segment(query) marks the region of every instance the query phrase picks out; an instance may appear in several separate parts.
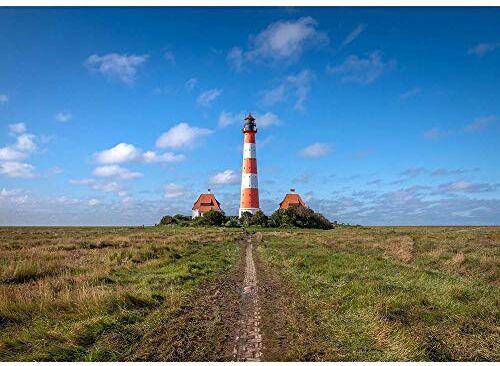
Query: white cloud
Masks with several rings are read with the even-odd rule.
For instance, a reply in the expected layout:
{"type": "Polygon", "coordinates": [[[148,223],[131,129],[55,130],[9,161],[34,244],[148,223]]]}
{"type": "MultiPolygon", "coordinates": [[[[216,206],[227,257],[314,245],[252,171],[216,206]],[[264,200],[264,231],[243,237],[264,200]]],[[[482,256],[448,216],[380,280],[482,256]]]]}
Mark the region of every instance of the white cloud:
{"type": "Polygon", "coordinates": [[[2,105],[8,102],[9,101],[9,97],[7,95],[3,94],[1,95],[0,96],[0,105],[2,105]]]}
{"type": "MultiPolygon", "coordinates": [[[[244,119],[246,114],[243,112],[234,113],[223,111],[219,114],[218,122],[218,126],[222,128],[232,124],[238,123],[243,124],[244,119]]],[[[278,116],[271,112],[262,113],[255,113],[254,116],[256,120],[257,126],[265,128],[271,125],[276,125],[281,122],[278,116]]]]}
{"type": "Polygon", "coordinates": [[[166,184],[164,187],[164,197],[168,199],[169,198],[175,198],[180,197],[185,195],[185,191],[184,188],[178,185],[171,183],[170,184],[166,184]]]}
{"type": "Polygon", "coordinates": [[[25,153],[21,152],[10,147],[3,147],[5,148],[0,148],[0,160],[22,160],[26,158],[27,156],[25,153]]]}
{"type": "Polygon", "coordinates": [[[193,90],[197,84],[198,81],[197,78],[191,78],[185,82],[185,88],[189,91],[193,90]]]}
{"type": "Polygon", "coordinates": [[[66,112],[62,111],[60,112],[59,112],[55,115],[55,119],[60,122],[66,122],[70,121],[73,117],[71,113],[70,112],[66,112]]]}
{"type": "Polygon", "coordinates": [[[216,174],[210,178],[210,183],[214,185],[224,185],[235,184],[239,183],[240,179],[239,180],[239,175],[237,174],[232,170],[226,170],[216,174]]]}
{"type": "Polygon", "coordinates": [[[198,104],[206,107],[211,105],[213,101],[214,101],[221,95],[222,91],[223,90],[217,89],[210,89],[212,90],[208,90],[204,91],[198,96],[197,101],[198,104]]]}
{"type": "Polygon", "coordinates": [[[93,179],[87,178],[83,178],[85,179],[75,180],[73,179],[69,180],[70,184],[79,185],[91,185],[94,181],[93,179]]]}
{"type": "Polygon", "coordinates": [[[306,48],[319,45],[324,45],[328,43],[328,36],[317,29],[318,25],[317,21],[311,17],[303,17],[296,20],[284,21],[279,21],[272,23],[265,29],[255,36],[250,37],[250,47],[246,51],[239,47],[235,47],[230,50],[227,57],[228,62],[238,71],[243,69],[247,63],[256,62],[266,62],[266,60],[281,61],[283,60],[294,61],[298,60],[306,48]]]}
{"type": "Polygon", "coordinates": [[[100,203],[100,201],[99,200],[94,198],[95,199],[90,199],[88,202],[88,203],[90,206],[94,206],[100,203]]]}
{"type": "Polygon", "coordinates": [[[237,122],[240,116],[234,113],[223,111],[222,111],[219,116],[219,127],[225,127],[237,122]]]}
{"type": "Polygon", "coordinates": [[[6,175],[10,177],[33,177],[34,166],[30,164],[13,161],[6,161],[4,162],[0,162],[0,173],[6,175]]]}
{"type": "Polygon", "coordinates": [[[330,145],[319,143],[315,143],[311,145],[301,150],[300,149],[299,155],[305,157],[319,157],[324,156],[330,153],[331,149],[330,145]]]}
{"type": "Polygon", "coordinates": [[[386,61],[383,59],[383,55],[381,51],[374,51],[365,58],[359,57],[355,55],[351,55],[347,57],[342,64],[333,67],[327,64],[327,73],[334,75],[340,75],[342,82],[353,82],[363,84],[367,84],[371,83],[377,79],[389,68],[395,65],[396,61],[392,60],[386,61]]]}
{"type": "Polygon", "coordinates": [[[118,165],[103,165],[105,166],[100,166],[94,169],[93,175],[103,177],[116,177],[119,179],[132,179],[142,177],[143,175],[142,173],[129,171],[129,170],[118,165]]]}
{"type": "MultiPolygon", "coordinates": [[[[142,150],[131,144],[125,143],[120,143],[109,149],[94,153],[93,158],[96,163],[110,165],[131,162],[140,162],[148,164],[159,163],[171,163],[183,161],[186,157],[182,154],[176,154],[169,152],[162,153],[160,154],[154,151],[147,151],[143,153],[142,150]]],[[[195,131],[190,130],[186,131],[181,129],[181,131],[176,130],[167,137],[170,138],[168,147],[172,147],[169,145],[176,145],[174,140],[180,138],[184,138],[191,137],[191,141],[197,137],[196,133],[201,134],[204,132],[197,131],[194,127],[195,131]]],[[[166,137],[161,141],[165,142],[166,137]]],[[[172,129],[166,133],[166,134],[170,133],[172,129]]],[[[158,140],[162,138],[161,136],[158,140]]]]}
{"type": "Polygon", "coordinates": [[[308,97],[310,92],[311,86],[310,87],[311,82],[314,78],[314,74],[310,70],[306,69],[298,73],[290,75],[284,78],[278,86],[270,90],[264,92],[260,102],[265,105],[273,105],[279,102],[286,100],[290,94],[294,94],[296,99],[294,109],[303,111],[305,109],[304,104],[308,97]]]}
{"type": "Polygon", "coordinates": [[[493,115],[492,116],[488,116],[476,118],[474,121],[469,124],[465,126],[464,131],[467,132],[475,132],[486,129],[487,128],[492,124],[497,121],[497,117],[493,115]]]}
{"type": "Polygon", "coordinates": [[[206,135],[210,134],[214,131],[204,128],[194,127],[189,126],[189,124],[183,122],[173,127],[168,131],[164,133],[158,138],[156,142],[156,146],[160,148],[175,148],[192,147],[196,140],[200,137],[206,135]]]}
{"type": "Polygon", "coordinates": [[[273,105],[286,99],[286,83],[282,83],[276,87],[266,91],[263,94],[261,101],[264,105],[273,105]]]}
{"type": "Polygon", "coordinates": [[[351,43],[352,42],[363,32],[365,28],[364,24],[359,24],[354,30],[349,33],[341,44],[341,48],[351,43]]]}
{"type": "Polygon", "coordinates": [[[101,151],[101,152],[94,153],[94,159],[97,163],[104,164],[116,164],[128,162],[136,160],[140,157],[140,150],[131,144],[124,143],[120,143],[110,149],[101,151]]]}
{"type": "Polygon", "coordinates": [[[466,52],[470,55],[475,55],[479,57],[481,57],[488,53],[493,51],[500,47],[500,42],[496,43],[480,43],[473,47],[466,52]]]}
{"type": "Polygon", "coordinates": [[[118,192],[123,190],[122,186],[116,182],[108,182],[104,183],[94,183],[90,185],[92,189],[108,193],[111,192],[118,192]]]}
{"type": "Polygon", "coordinates": [[[137,68],[147,60],[148,55],[131,55],[112,53],[100,56],[95,54],[91,55],[85,62],[85,64],[89,69],[100,73],[111,78],[116,78],[127,84],[133,84],[136,78],[137,68]]]}
{"type": "Polygon", "coordinates": [[[164,58],[173,65],[177,64],[176,63],[175,55],[174,55],[172,51],[166,51],[164,54],[164,58]]]}
{"type": "Polygon", "coordinates": [[[277,125],[281,122],[278,116],[275,114],[271,112],[267,112],[263,114],[256,114],[255,116],[257,125],[260,127],[267,127],[271,125],[277,125]]]}
{"type": "Polygon", "coordinates": [[[19,122],[21,123],[9,124],[9,129],[12,134],[22,134],[26,132],[26,127],[25,123],[19,122]]]}
{"type": "Polygon", "coordinates": [[[185,155],[181,154],[175,154],[170,152],[166,152],[162,154],[157,154],[156,152],[152,151],[147,151],[142,155],[143,162],[148,163],[162,163],[160,162],[170,163],[179,162],[185,160],[185,155]]]}
{"type": "Polygon", "coordinates": [[[17,137],[17,141],[15,147],[18,150],[30,152],[36,150],[37,146],[35,142],[34,143],[35,135],[31,134],[22,134],[17,137]]]}

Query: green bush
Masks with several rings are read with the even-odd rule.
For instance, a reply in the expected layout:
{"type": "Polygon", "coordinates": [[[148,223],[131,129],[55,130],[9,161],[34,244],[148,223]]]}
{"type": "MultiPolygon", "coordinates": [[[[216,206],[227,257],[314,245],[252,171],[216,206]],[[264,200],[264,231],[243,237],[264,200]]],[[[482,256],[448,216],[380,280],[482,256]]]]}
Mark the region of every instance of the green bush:
{"type": "Polygon", "coordinates": [[[268,216],[266,216],[262,211],[258,211],[253,215],[252,220],[252,225],[257,225],[262,227],[266,227],[268,223],[268,216]]]}
{"type": "Polygon", "coordinates": [[[268,224],[272,227],[293,227],[306,228],[329,229],[333,229],[334,225],[320,213],[315,213],[312,209],[301,206],[291,206],[287,209],[279,209],[273,213],[269,219],[268,224]]]}
{"type": "Polygon", "coordinates": [[[177,214],[173,216],[173,218],[175,221],[175,222],[179,224],[179,223],[189,221],[191,220],[191,218],[190,216],[186,216],[181,214],[177,214]]]}
{"type": "Polygon", "coordinates": [[[176,223],[173,217],[168,215],[165,216],[164,215],[160,221],[160,225],[171,225],[176,223]]]}
{"type": "Polygon", "coordinates": [[[220,226],[224,224],[227,220],[227,219],[224,212],[222,211],[218,211],[212,210],[204,214],[201,217],[196,219],[200,225],[213,226],[220,226]]]}
{"type": "Polygon", "coordinates": [[[241,226],[238,221],[234,219],[231,219],[227,221],[224,225],[226,227],[239,227],[241,226]]]}
{"type": "Polygon", "coordinates": [[[253,215],[249,212],[246,211],[242,213],[240,218],[239,219],[240,224],[243,226],[249,226],[253,223],[252,222],[253,215]]]}

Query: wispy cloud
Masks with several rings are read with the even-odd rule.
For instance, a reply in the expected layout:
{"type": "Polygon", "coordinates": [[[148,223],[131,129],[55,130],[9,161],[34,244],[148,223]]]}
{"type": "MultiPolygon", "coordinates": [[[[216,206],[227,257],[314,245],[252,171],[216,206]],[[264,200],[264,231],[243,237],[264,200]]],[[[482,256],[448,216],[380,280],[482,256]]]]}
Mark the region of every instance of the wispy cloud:
{"type": "Polygon", "coordinates": [[[5,161],[0,163],[0,173],[14,178],[19,177],[34,177],[34,166],[30,164],[16,161],[5,161]]]}
{"type": "Polygon", "coordinates": [[[266,62],[270,60],[274,62],[281,61],[294,61],[298,60],[306,48],[311,47],[325,45],[329,42],[328,37],[325,33],[318,30],[318,23],[313,17],[303,17],[296,20],[274,22],[255,36],[250,37],[250,45],[247,50],[237,47],[232,48],[227,55],[227,60],[235,70],[240,71],[244,69],[250,63],[266,62]]]}
{"type": "Polygon", "coordinates": [[[189,148],[193,147],[195,143],[200,137],[208,135],[214,132],[208,128],[193,127],[188,124],[183,122],[176,125],[166,132],[159,137],[156,142],[156,146],[159,148],[189,148]]]}
{"type": "Polygon", "coordinates": [[[55,115],[55,119],[60,122],[66,122],[70,121],[73,117],[73,116],[70,112],[60,111],[62,112],[59,112],[55,115]]]}
{"type": "Polygon", "coordinates": [[[237,173],[232,170],[225,170],[225,171],[217,173],[210,178],[210,184],[217,185],[227,185],[238,184],[240,181],[240,177],[237,173]]]}
{"type": "Polygon", "coordinates": [[[172,65],[176,65],[176,59],[174,53],[171,51],[166,51],[164,54],[164,56],[165,60],[171,63],[172,65]]]}
{"type": "Polygon", "coordinates": [[[139,172],[133,172],[129,170],[118,165],[106,165],[100,166],[95,168],[93,172],[93,176],[104,177],[115,177],[119,179],[124,179],[122,180],[138,178],[143,176],[143,174],[139,172]]]}
{"type": "Polygon", "coordinates": [[[9,124],[9,129],[11,133],[15,135],[18,134],[22,134],[26,132],[26,127],[25,123],[20,122],[20,123],[9,124]]]}
{"type": "Polygon", "coordinates": [[[402,100],[408,99],[414,97],[422,92],[422,90],[420,87],[416,87],[402,93],[401,95],[400,93],[400,99],[404,99],[402,100]]]}
{"type": "Polygon", "coordinates": [[[497,117],[493,115],[489,116],[479,117],[464,127],[464,131],[470,133],[477,132],[483,130],[487,128],[497,121],[497,117]]]}
{"type": "Polygon", "coordinates": [[[321,143],[314,143],[299,151],[299,155],[303,157],[319,157],[327,155],[332,151],[332,149],[330,145],[321,143]]]}
{"type": "Polygon", "coordinates": [[[196,86],[198,82],[197,78],[193,78],[195,77],[191,78],[185,82],[185,88],[189,91],[193,90],[196,86]]]}
{"type": "Polygon", "coordinates": [[[207,107],[211,105],[213,101],[214,101],[221,95],[222,91],[221,89],[210,89],[212,90],[207,90],[202,92],[197,98],[197,102],[199,105],[207,107]]]}
{"type": "Polygon", "coordinates": [[[359,150],[354,153],[354,158],[357,159],[362,159],[366,158],[375,154],[375,150],[371,149],[362,149],[364,150],[359,150]]]}
{"type": "Polygon", "coordinates": [[[499,48],[500,48],[500,42],[495,42],[497,43],[480,43],[469,49],[468,48],[467,54],[472,55],[479,56],[477,57],[482,57],[488,53],[489,53],[499,48]]]}
{"type": "Polygon", "coordinates": [[[392,67],[396,64],[396,60],[384,60],[383,53],[380,51],[374,51],[364,58],[356,55],[351,55],[347,57],[342,64],[335,66],[326,65],[326,72],[332,75],[338,75],[341,79],[342,82],[352,82],[362,84],[370,84],[379,78],[384,72],[392,67]]]}
{"type": "Polygon", "coordinates": [[[141,65],[148,59],[148,55],[133,55],[111,53],[100,56],[101,55],[94,54],[88,57],[84,64],[89,70],[98,72],[110,78],[117,79],[126,84],[130,85],[135,82],[137,73],[137,68],[141,65]]]}
{"type": "Polygon", "coordinates": [[[348,34],[341,44],[340,48],[342,48],[354,41],[365,29],[365,25],[363,24],[359,24],[357,27],[348,34]]]}
{"type": "Polygon", "coordinates": [[[9,100],[9,99],[8,95],[2,94],[0,94],[0,105],[6,104],[9,100]]]}
{"type": "Polygon", "coordinates": [[[443,131],[439,128],[437,127],[435,127],[428,130],[423,134],[423,138],[429,140],[437,140],[451,133],[450,131],[443,131]]]}
{"type": "Polygon", "coordinates": [[[27,129],[25,123],[15,123],[8,126],[9,127],[10,135],[16,139],[15,143],[8,146],[0,147],[0,173],[12,178],[23,177],[34,177],[34,166],[30,164],[21,161],[28,158],[30,154],[36,151],[38,147],[35,141],[37,137],[33,134],[27,133],[27,129]]]}
{"type": "Polygon", "coordinates": [[[438,188],[433,192],[437,194],[462,192],[471,193],[477,193],[492,192],[496,191],[500,184],[482,183],[474,183],[467,181],[455,181],[457,182],[452,182],[438,186],[438,188]]]}
{"type": "Polygon", "coordinates": [[[181,186],[173,183],[169,183],[169,184],[164,185],[164,198],[170,199],[172,198],[176,198],[184,196],[186,193],[185,189],[181,186]]]}
{"type": "Polygon", "coordinates": [[[264,105],[270,106],[286,100],[293,95],[295,99],[294,109],[301,111],[305,110],[304,104],[308,97],[311,89],[311,83],[314,78],[314,74],[308,69],[304,69],[298,73],[289,75],[282,79],[279,85],[263,92],[260,102],[264,105]]]}

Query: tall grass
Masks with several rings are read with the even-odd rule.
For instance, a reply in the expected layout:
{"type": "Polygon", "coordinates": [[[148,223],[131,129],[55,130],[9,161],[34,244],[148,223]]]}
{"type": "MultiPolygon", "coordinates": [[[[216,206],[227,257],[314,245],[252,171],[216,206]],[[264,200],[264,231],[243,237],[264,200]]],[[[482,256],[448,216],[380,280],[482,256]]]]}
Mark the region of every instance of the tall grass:
{"type": "Polygon", "coordinates": [[[235,243],[241,235],[232,231],[223,235],[216,230],[161,228],[149,229],[126,228],[0,228],[0,361],[58,360],[62,361],[123,360],[149,328],[146,324],[157,321],[179,308],[192,289],[205,278],[218,274],[233,263],[237,257],[238,247],[235,243]]]}
{"type": "Polygon", "coordinates": [[[498,287],[498,267],[500,230],[496,228],[479,231],[454,233],[438,228],[366,228],[345,228],[329,233],[294,231],[265,233],[259,248],[260,255],[294,285],[303,296],[302,300],[311,320],[318,324],[314,350],[322,350],[317,354],[308,356],[316,359],[337,360],[412,360],[416,361],[483,360],[500,360],[500,332],[498,328],[500,291],[498,287]]]}

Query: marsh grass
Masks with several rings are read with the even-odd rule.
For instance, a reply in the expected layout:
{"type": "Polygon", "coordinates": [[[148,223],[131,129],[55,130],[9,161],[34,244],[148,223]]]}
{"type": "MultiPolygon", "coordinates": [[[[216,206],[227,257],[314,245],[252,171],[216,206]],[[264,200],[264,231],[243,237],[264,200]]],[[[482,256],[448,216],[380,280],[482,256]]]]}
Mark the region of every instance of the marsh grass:
{"type": "Polygon", "coordinates": [[[149,329],[149,325],[162,321],[177,310],[195,286],[208,277],[217,275],[233,264],[237,257],[239,248],[235,243],[241,238],[238,232],[221,232],[216,229],[140,228],[0,228],[0,361],[56,360],[65,361],[123,360],[149,329]]]}
{"type": "Polygon", "coordinates": [[[265,232],[259,248],[260,255],[295,286],[301,293],[311,321],[316,321],[318,334],[315,347],[323,352],[316,358],[328,360],[429,360],[433,361],[458,360],[500,360],[500,352],[498,266],[500,247],[500,230],[496,228],[455,232],[455,228],[342,228],[327,232],[305,232],[301,231],[265,232]]]}

